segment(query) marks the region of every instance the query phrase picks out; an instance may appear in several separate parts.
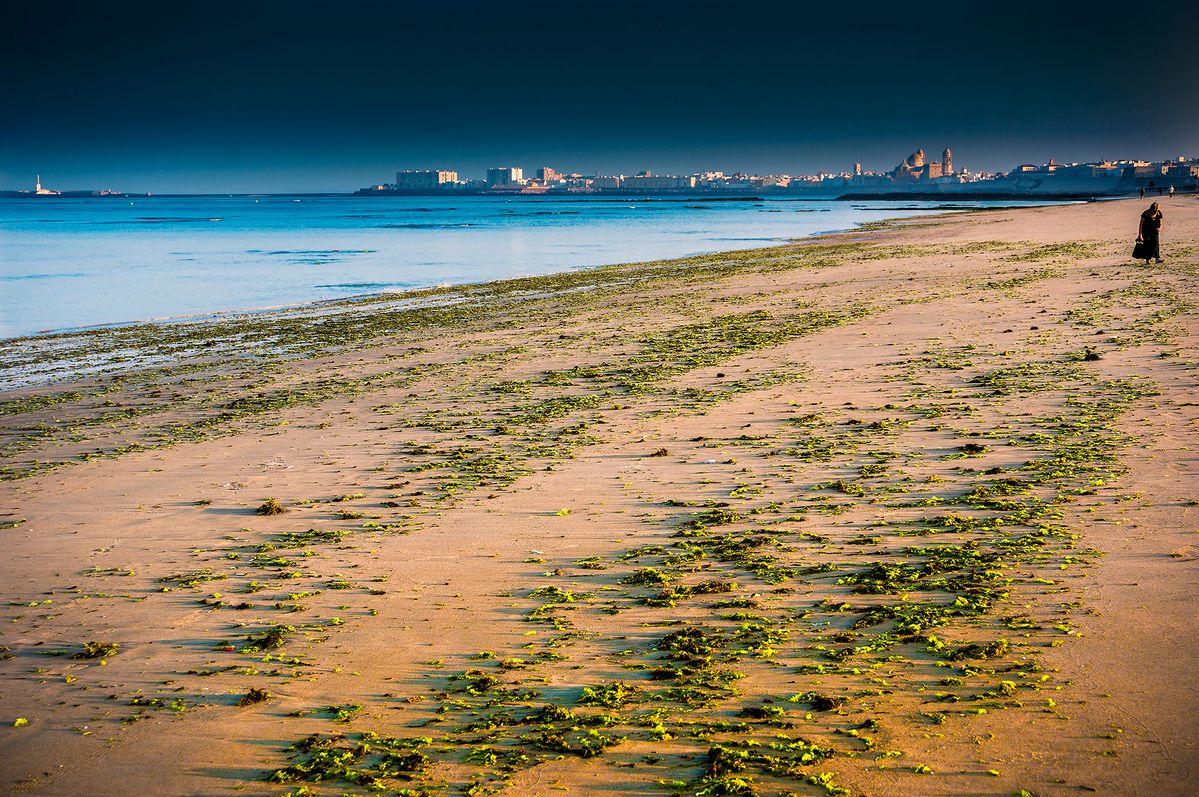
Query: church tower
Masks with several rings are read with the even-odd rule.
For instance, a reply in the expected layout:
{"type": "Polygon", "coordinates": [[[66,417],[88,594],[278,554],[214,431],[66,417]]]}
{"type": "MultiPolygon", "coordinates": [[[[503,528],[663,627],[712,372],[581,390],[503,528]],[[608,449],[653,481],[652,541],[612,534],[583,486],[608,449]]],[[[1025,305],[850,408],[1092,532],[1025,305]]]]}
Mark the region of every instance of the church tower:
{"type": "Polygon", "coordinates": [[[946,147],[942,155],[942,174],[947,176],[953,174],[953,168],[952,153],[949,147],[946,147]]]}

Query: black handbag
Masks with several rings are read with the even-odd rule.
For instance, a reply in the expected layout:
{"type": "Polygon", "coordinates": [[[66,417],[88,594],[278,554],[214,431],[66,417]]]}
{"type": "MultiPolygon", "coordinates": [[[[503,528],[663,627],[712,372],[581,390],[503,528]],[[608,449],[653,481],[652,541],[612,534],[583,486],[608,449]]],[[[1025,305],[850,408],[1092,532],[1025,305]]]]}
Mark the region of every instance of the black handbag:
{"type": "Polygon", "coordinates": [[[1138,239],[1135,243],[1132,253],[1132,259],[1149,259],[1152,255],[1148,252],[1149,248],[1144,240],[1138,239]]]}

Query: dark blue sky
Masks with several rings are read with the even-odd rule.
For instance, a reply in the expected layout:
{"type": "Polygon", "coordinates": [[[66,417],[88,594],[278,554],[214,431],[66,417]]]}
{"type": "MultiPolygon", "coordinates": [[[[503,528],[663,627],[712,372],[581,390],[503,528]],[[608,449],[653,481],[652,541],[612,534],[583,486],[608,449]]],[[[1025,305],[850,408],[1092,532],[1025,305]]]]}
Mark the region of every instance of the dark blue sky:
{"type": "Polygon", "coordinates": [[[856,159],[873,169],[890,168],[917,145],[936,152],[949,143],[959,165],[996,170],[1024,161],[1199,155],[1199,47],[1189,3],[1028,2],[887,4],[682,0],[562,0],[558,2],[380,1],[98,2],[8,2],[0,32],[0,188],[24,187],[38,170],[51,187],[171,191],[346,190],[389,179],[397,168],[451,168],[476,177],[489,165],[554,166],[562,170],[690,172],[704,168],[790,173],[846,168],[856,159]]]}

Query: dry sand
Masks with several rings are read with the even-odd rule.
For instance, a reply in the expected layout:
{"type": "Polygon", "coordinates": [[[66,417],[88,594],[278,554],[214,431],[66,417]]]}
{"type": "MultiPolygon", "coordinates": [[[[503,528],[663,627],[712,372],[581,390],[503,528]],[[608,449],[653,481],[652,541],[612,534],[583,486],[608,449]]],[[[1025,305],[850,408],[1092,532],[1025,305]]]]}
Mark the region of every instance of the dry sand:
{"type": "Polygon", "coordinates": [[[406,310],[393,299],[218,324],[144,328],[5,345],[2,364],[58,373],[69,382],[0,393],[3,632],[0,637],[0,791],[36,795],[169,795],[407,793],[613,794],[1180,795],[1196,793],[1199,701],[1196,688],[1199,485],[1195,478],[1199,202],[1165,201],[1164,264],[1146,267],[1126,259],[1140,206],[1132,201],[951,215],[759,250],[425,294],[429,307],[406,310]],[[80,658],[88,641],[120,646],[99,658],[80,658]],[[108,372],[69,381],[85,357],[108,372]],[[270,693],[265,702],[235,705],[254,688],[270,693]],[[269,496],[288,511],[255,514],[269,496]]]}

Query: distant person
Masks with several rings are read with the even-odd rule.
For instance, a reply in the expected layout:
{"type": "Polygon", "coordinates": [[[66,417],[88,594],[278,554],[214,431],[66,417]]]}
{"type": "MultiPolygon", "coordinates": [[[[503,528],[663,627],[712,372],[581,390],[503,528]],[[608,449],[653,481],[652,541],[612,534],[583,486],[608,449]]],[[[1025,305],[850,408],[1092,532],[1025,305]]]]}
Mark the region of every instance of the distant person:
{"type": "Polygon", "coordinates": [[[1139,192],[1139,196],[1142,201],[1145,197],[1146,192],[1144,187],[1141,187],[1139,192]]]}
{"type": "Polygon", "coordinates": [[[1171,184],[1168,189],[1168,194],[1169,198],[1173,198],[1175,194],[1175,187],[1171,184]]]}
{"type": "Polygon", "coordinates": [[[1159,239],[1163,218],[1158,202],[1153,202],[1150,207],[1141,214],[1139,232],[1133,254],[1134,259],[1144,259],[1147,266],[1151,258],[1161,264],[1159,239]]]}

